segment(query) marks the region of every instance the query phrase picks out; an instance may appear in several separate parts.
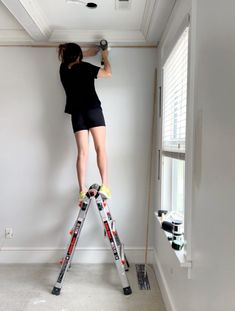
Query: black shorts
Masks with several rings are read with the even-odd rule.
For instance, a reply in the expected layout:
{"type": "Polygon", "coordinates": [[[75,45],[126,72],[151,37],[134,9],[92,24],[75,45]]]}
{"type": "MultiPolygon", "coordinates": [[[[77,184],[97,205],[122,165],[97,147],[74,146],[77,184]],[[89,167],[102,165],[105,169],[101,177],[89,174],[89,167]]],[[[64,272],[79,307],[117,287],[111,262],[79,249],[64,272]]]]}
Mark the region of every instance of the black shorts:
{"type": "Polygon", "coordinates": [[[105,126],[105,122],[101,106],[97,108],[91,109],[87,111],[85,111],[73,113],[71,117],[72,125],[74,133],[81,130],[88,130],[91,128],[101,126],[105,126]]]}

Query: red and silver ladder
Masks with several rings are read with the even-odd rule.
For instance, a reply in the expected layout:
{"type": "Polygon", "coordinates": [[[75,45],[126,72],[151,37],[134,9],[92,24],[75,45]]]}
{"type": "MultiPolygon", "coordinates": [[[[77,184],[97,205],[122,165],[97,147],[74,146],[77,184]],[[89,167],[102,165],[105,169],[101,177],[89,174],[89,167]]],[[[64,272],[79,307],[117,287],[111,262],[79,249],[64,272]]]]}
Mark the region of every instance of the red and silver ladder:
{"type": "Polygon", "coordinates": [[[121,242],[118,235],[117,231],[115,227],[115,222],[112,218],[110,211],[105,198],[103,198],[99,192],[100,186],[94,183],[88,190],[84,199],[81,203],[79,213],[72,230],[71,231],[71,238],[70,243],[66,252],[65,256],[62,260],[61,265],[61,269],[55,285],[52,290],[52,294],[59,295],[62,287],[67,270],[70,268],[77,243],[80,236],[83,225],[90,205],[93,199],[95,201],[102,221],[104,226],[104,234],[109,240],[114,259],[116,265],[123,289],[124,295],[130,295],[132,291],[127,278],[126,273],[129,269],[129,264],[124,252],[124,246],[121,242]]]}

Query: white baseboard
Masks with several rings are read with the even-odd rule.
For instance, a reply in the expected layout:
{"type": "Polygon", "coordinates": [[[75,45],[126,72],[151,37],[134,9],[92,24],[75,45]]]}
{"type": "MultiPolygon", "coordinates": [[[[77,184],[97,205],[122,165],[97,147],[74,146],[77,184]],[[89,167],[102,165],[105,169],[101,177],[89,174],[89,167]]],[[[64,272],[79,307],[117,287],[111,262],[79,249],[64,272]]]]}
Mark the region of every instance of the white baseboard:
{"type": "MultiPolygon", "coordinates": [[[[0,249],[0,264],[13,263],[57,263],[64,255],[67,249],[61,248],[36,248],[6,247],[0,249]]],[[[113,263],[113,256],[111,250],[108,248],[78,248],[75,252],[73,260],[73,263],[90,263],[94,264],[105,263],[113,263]]],[[[145,248],[136,248],[125,248],[125,253],[129,262],[132,263],[144,263],[145,253],[145,248]]],[[[148,248],[148,263],[153,264],[153,248],[148,248]]]]}
{"type": "Polygon", "coordinates": [[[165,306],[167,311],[176,311],[167,283],[162,269],[161,264],[158,258],[157,253],[154,249],[153,252],[154,262],[153,264],[155,272],[158,282],[161,292],[165,306]]]}

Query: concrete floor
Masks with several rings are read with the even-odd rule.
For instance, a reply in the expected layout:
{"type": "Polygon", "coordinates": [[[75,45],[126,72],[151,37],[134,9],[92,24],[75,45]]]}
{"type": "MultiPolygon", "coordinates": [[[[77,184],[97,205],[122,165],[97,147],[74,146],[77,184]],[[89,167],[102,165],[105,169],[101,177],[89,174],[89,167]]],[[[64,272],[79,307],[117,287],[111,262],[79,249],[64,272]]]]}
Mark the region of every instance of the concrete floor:
{"type": "Polygon", "coordinates": [[[135,265],[131,265],[130,270],[127,274],[133,293],[128,297],[123,294],[116,268],[114,264],[85,265],[79,264],[74,264],[71,270],[67,273],[60,296],[55,296],[50,293],[57,277],[60,269],[59,265],[48,264],[44,265],[35,264],[19,265],[12,264],[10,265],[0,265],[0,311],[101,311],[165,311],[161,295],[153,270],[149,267],[147,268],[151,290],[139,290],[137,280],[135,265]]]}

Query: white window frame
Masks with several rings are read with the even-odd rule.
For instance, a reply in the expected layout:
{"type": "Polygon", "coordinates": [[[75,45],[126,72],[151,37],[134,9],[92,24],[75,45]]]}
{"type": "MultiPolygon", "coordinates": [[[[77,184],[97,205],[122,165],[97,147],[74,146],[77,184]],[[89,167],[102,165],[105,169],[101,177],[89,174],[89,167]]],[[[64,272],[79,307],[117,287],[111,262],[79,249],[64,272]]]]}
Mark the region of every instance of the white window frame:
{"type": "MultiPolygon", "coordinates": [[[[175,72],[170,73],[168,68],[166,67],[170,65],[170,70],[172,70],[172,66],[176,66],[181,71],[181,65],[188,66],[184,69],[188,70],[189,35],[189,25],[186,25],[177,39],[162,67],[162,101],[162,107],[163,113],[161,123],[161,144],[162,156],[161,167],[167,169],[166,173],[171,170],[170,174],[165,175],[162,168],[161,188],[162,190],[164,186],[164,197],[161,196],[161,208],[173,211],[178,210],[177,204],[174,199],[179,185],[174,182],[174,174],[173,170],[176,160],[183,161],[184,169],[185,172],[185,159],[186,127],[184,129],[183,134],[177,130],[177,137],[173,138],[173,127],[175,123],[172,118],[174,118],[173,111],[174,109],[171,102],[168,102],[169,98],[169,94],[165,92],[165,86],[169,86],[174,82],[180,83],[179,86],[184,88],[180,90],[186,91],[185,95],[186,95],[185,101],[181,107],[182,103],[178,103],[177,108],[186,107],[185,115],[182,117],[187,116],[188,97],[187,99],[188,91],[188,71],[186,77],[186,89],[184,89],[185,84],[181,85],[181,77],[177,74],[176,79],[180,78],[180,80],[170,80],[175,72]],[[185,39],[187,39],[187,52],[186,50],[187,58],[187,63],[182,59],[178,59],[179,63],[172,63],[172,57],[177,57],[179,50],[176,50],[177,46],[183,54],[185,52],[182,48],[182,44],[185,44],[185,39]],[[170,186],[166,188],[165,187],[169,183],[165,178],[169,178],[170,186]],[[178,144],[180,141],[184,144],[179,147],[178,144]],[[171,202],[171,204],[166,204],[166,202],[171,202]],[[187,37],[185,37],[186,33],[187,29],[187,37]]],[[[177,116],[177,127],[180,126],[186,125],[186,119],[184,120],[185,124],[181,123],[182,116],[177,116]]],[[[185,198],[185,173],[184,175],[183,193],[185,198]]],[[[183,210],[185,210],[185,199],[183,202],[183,210]]],[[[172,95],[172,90],[169,90],[171,95],[172,95]]],[[[181,166],[180,162],[176,162],[181,166]]]]}
{"type": "MultiPolygon", "coordinates": [[[[187,14],[183,20],[180,26],[176,32],[174,38],[171,38],[171,40],[166,40],[170,38],[165,38],[163,43],[161,47],[161,60],[160,65],[162,69],[166,60],[186,27],[189,27],[188,58],[187,104],[186,125],[185,157],[185,199],[184,222],[185,229],[184,230],[185,245],[184,250],[184,255],[186,262],[191,263],[192,259],[191,250],[191,239],[192,217],[192,192],[193,164],[194,130],[194,115],[193,111],[194,101],[194,90],[195,62],[195,21],[190,21],[190,14],[187,14]],[[194,29],[194,33],[192,35],[192,29],[194,29]],[[194,40],[191,40],[193,36],[194,40]]],[[[161,147],[160,147],[158,159],[158,168],[161,171],[158,174],[160,178],[159,189],[160,198],[158,202],[160,203],[160,209],[161,207],[161,195],[162,173],[161,168],[162,160],[161,156],[162,152],[161,147]]],[[[162,146],[162,123],[161,112],[162,108],[160,105],[159,109],[160,129],[159,138],[160,136],[160,142],[159,146],[162,146]]],[[[162,85],[163,77],[161,73],[160,89],[162,90],[162,85]]],[[[161,103],[161,97],[159,101],[161,103]]],[[[187,264],[184,266],[188,267],[187,264]]],[[[162,95],[160,93],[160,98],[162,95]]]]}

